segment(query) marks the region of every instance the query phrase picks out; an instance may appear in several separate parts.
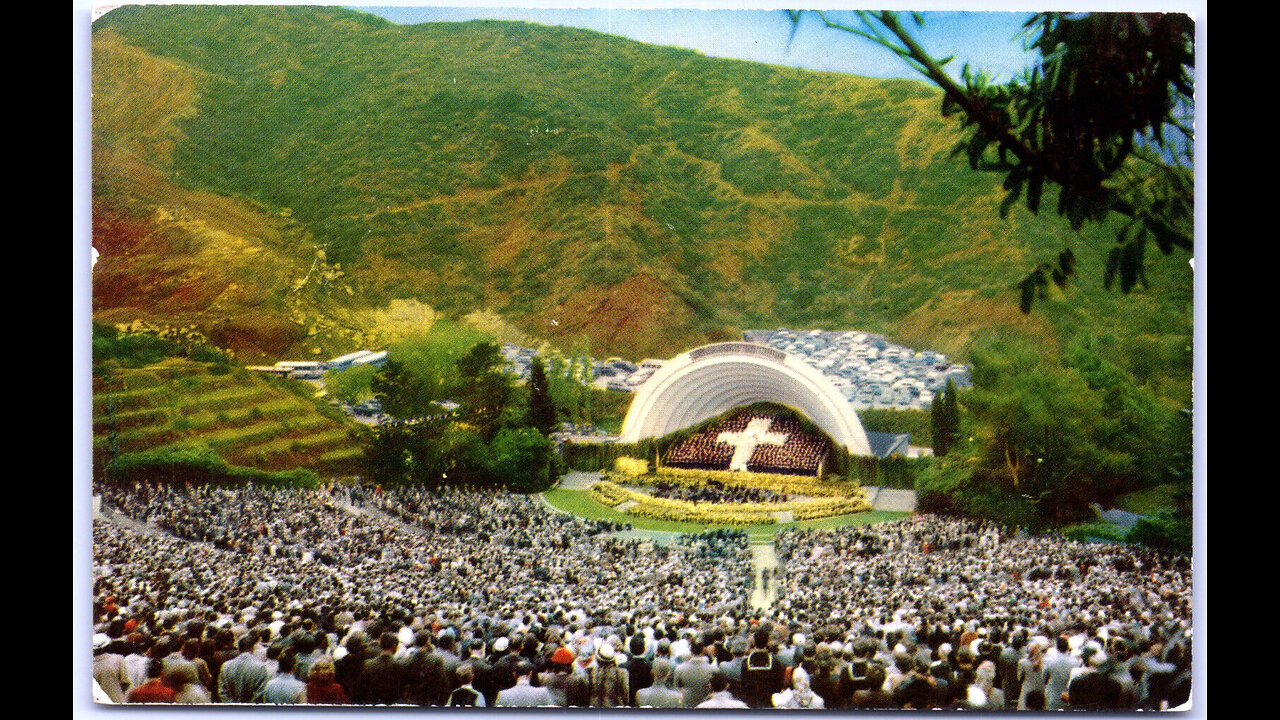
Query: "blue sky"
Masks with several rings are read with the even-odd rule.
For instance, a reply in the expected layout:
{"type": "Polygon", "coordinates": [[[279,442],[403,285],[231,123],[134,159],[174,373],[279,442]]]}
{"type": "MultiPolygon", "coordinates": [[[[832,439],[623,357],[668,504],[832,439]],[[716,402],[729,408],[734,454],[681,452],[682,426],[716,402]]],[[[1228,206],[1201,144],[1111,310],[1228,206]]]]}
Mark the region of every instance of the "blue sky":
{"type": "MultiPolygon", "coordinates": [[[[807,16],[795,32],[782,8],[807,5],[766,0],[500,0],[355,0],[343,3],[403,23],[473,20],[481,18],[518,20],[591,29],[655,44],[692,48],[709,55],[876,77],[919,77],[904,62],[868,40],[822,26],[816,15],[807,16]]],[[[924,27],[912,31],[935,57],[956,56],[948,68],[956,76],[966,62],[1003,80],[1018,74],[1036,58],[1023,49],[1022,24],[1036,9],[1179,11],[1203,14],[1206,0],[1088,0],[1052,5],[1024,0],[883,0],[873,3],[830,0],[822,4],[835,19],[850,18],[853,13],[839,8],[921,9],[926,20],[924,27]]],[[[323,0],[234,0],[240,4],[323,4],[323,0]]],[[[216,0],[163,0],[173,4],[227,4],[216,0]]],[[[88,0],[76,0],[77,6],[111,7],[88,0]]]]}
{"type": "MultiPolygon", "coordinates": [[[[351,5],[401,23],[472,20],[481,18],[518,20],[591,29],[655,44],[692,48],[709,55],[877,77],[920,77],[910,67],[886,50],[865,39],[824,27],[815,15],[807,16],[792,36],[792,25],[782,8],[806,5],[748,0],[540,0],[522,3],[509,0],[439,1],[425,8],[421,2],[388,0],[357,1],[351,5]]],[[[1204,0],[1093,0],[1052,5],[1022,0],[912,0],[881,0],[873,4],[836,0],[823,3],[834,19],[852,18],[852,12],[838,8],[912,9],[924,11],[925,25],[912,31],[934,57],[956,57],[947,69],[957,76],[966,62],[1003,80],[1016,75],[1036,59],[1023,48],[1022,25],[1036,9],[1176,11],[1203,13],[1204,0]]]]}
{"type": "MultiPolygon", "coordinates": [[[[462,21],[482,18],[508,19],[587,28],[655,44],[693,48],[711,56],[728,57],[821,70],[829,70],[875,77],[917,77],[912,70],[888,51],[851,34],[824,27],[816,14],[805,15],[796,30],[783,10],[754,10],[686,7],[647,9],[620,7],[590,9],[550,8],[359,6],[363,9],[399,23],[462,21]]],[[[1024,51],[1019,33],[1030,12],[926,12],[924,28],[915,29],[918,37],[938,58],[956,54],[954,73],[967,61],[1005,77],[1021,72],[1032,56],[1024,51]]],[[[849,11],[832,11],[830,18],[856,23],[849,11]]]]}

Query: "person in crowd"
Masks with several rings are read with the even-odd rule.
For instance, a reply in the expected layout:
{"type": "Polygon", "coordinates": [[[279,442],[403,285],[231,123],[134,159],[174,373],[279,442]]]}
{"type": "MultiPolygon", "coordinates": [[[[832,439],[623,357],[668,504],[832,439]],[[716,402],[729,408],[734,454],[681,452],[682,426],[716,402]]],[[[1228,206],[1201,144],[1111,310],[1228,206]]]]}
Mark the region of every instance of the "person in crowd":
{"type": "Polygon", "coordinates": [[[381,705],[392,705],[402,702],[405,689],[405,679],[404,664],[395,656],[401,642],[395,632],[385,631],[379,637],[380,652],[365,663],[358,682],[358,697],[361,703],[381,705]]]}
{"type": "Polygon", "coordinates": [[[271,677],[266,664],[255,652],[258,642],[256,633],[248,632],[238,640],[239,655],[224,663],[219,673],[218,690],[219,701],[223,703],[251,703],[258,692],[271,677]]]}
{"type": "Polygon", "coordinates": [[[547,689],[552,696],[554,705],[564,707],[569,705],[570,685],[583,683],[583,680],[575,675],[573,669],[575,657],[572,651],[568,647],[560,646],[554,650],[548,659],[544,670],[537,675],[539,684],[547,689]]]}
{"type": "Polygon", "coordinates": [[[629,656],[626,666],[628,676],[629,698],[627,705],[636,706],[636,696],[639,690],[648,687],[653,683],[652,664],[646,656],[647,646],[646,638],[641,634],[636,634],[631,637],[629,644],[629,656]]]}
{"type": "Polygon", "coordinates": [[[405,696],[408,702],[421,706],[433,706],[442,704],[447,697],[447,692],[452,689],[448,680],[449,672],[443,655],[435,651],[429,630],[420,630],[415,635],[414,647],[404,662],[405,686],[405,696]]]}
{"type": "Polygon", "coordinates": [[[196,665],[188,663],[174,666],[167,676],[166,681],[175,691],[173,702],[181,704],[208,704],[212,702],[211,696],[199,679],[196,665]]]}
{"type": "Polygon", "coordinates": [[[112,651],[109,638],[106,634],[95,637],[92,674],[93,678],[112,703],[124,703],[131,686],[124,655],[112,651]]]}
{"type": "Polygon", "coordinates": [[[1056,646],[1046,653],[1043,664],[1045,687],[1046,709],[1053,711],[1061,709],[1065,706],[1068,686],[1076,668],[1080,666],[1080,659],[1071,650],[1069,639],[1064,635],[1059,635],[1056,639],[1056,646]]]}
{"type": "Polygon", "coordinates": [[[784,709],[822,709],[826,706],[823,697],[813,692],[810,688],[809,677],[805,674],[793,674],[791,687],[772,695],[772,703],[773,707],[784,709]]]}
{"type": "Polygon", "coordinates": [[[334,662],[327,656],[322,656],[311,663],[306,686],[306,703],[316,705],[343,705],[348,703],[348,698],[344,688],[335,681],[336,673],[334,662]]]}
{"type": "Polygon", "coordinates": [[[147,681],[131,689],[126,696],[126,702],[131,703],[175,703],[176,692],[165,682],[163,662],[157,658],[153,658],[147,667],[147,681]]]}
{"type": "Polygon", "coordinates": [[[710,692],[706,699],[694,706],[701,709],[723,709],[748,708],[747,703],[729,693],[729,680],[722,674],[715,672],[710,679],[710,692]]]}
{"type": "Polygon", "coordinates": [[[700,635],[696,635],[689,640],[689,657],[674,668],[673,677],[675,687],[684,693],[684,707],[698,707],[712,693],[711,678],[718,672],[708,653],[704,638],[700,635]]]}
{"type": "Polygon", "coordinates": [[[304,704],[306,696],[306,684],[294,675],[296,652],[293,648],[289,647],[282,650],[278,660],[277,673],[262,686],[255,696],[254,701],[258,703],[273,704],[304,704]]]}
{"type": "Polygon", "coordinates": [[[515,667],[515,684],[511,687],[503,689],[498,693],[495,703],[495,707],[552,707],[557,706],[556,700],[546,687],[534,686],[532,682],[535,669],[531,662],[521,659],[515,667]]]}
{"type": "Polygon", "coordinates": [[[464,662],[457,667],[456,671],[458,687],[452,691],[446,703],[446,707],[486,707],[483,694],[473,687],[474,671],[469,662],[464,662]]]}
{"type": "Polygon", "coordinates": [[[770,648],[770,629],[761,626],[754,634],[752,648],[747,654],[742,672],[744,699],[750,707],[757,709],[771,707],[773,693],[779,692],[785,687],[786,677],[786,667],[770,648]]]}
{"type": "Polygon", "coordinates": [[[629,677],[626,670],[618,665],[616,651],[611,643],[604,641],[596,651],[594,664],[590,667],[588,676],[591,698],[590,707],[603,708],[626,707],[629,703],[629,677]]]}
{"type": "Polygon", "coordinates": [[[635,705],[639,707],[661,708],[665,709],[684,708],[684,693],[671,685],[671,677],[674,667],[671,661],[665,658],[659,658],[654,661],[652,668],[653,682],[650,686],[637,691],[635,705]]]}

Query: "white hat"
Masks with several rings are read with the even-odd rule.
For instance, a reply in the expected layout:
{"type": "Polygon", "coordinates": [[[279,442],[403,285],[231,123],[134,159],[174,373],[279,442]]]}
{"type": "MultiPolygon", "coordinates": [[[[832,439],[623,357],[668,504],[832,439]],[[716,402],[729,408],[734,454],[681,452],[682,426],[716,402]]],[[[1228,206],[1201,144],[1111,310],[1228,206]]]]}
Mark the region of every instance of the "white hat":
{"type": "Polygon", "coordinates": [[[616,652],[612,644],[605,642],[600,645],[596,651],[596,657],[599,661],[608,662],[612,662],[615,660],[616,652]]]}
{"type": "Polygon", "coordinates": [[[508,648],[510,644],[509,637],[503,636],[497,639],[494,643],[493,648],[495,652],[505,652],[508,648]]]}

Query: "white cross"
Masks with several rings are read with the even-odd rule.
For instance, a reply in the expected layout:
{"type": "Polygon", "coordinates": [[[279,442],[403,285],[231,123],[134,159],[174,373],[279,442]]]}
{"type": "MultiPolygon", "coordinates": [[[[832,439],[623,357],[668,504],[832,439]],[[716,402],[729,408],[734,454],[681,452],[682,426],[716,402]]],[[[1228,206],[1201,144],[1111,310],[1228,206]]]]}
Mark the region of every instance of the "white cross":
{"type": "Polygon", "coordinates": [[[784,445],[789,435],[782,433],[768,433],[772,420],[768,418],[755,418],[749,421],[745,429],[740,432],[721,432],[717,437],[717,441],[731,445],[735,448],[729,467],[731,471],[737,470],[746,471],[748,462],[759,444],[784,445]]]}

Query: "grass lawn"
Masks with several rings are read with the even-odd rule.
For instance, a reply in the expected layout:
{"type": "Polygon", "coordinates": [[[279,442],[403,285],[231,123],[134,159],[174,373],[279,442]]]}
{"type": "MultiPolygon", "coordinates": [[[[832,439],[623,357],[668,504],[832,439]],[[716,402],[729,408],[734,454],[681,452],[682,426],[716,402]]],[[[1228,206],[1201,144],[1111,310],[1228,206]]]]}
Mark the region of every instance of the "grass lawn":
{"type": "Polygon", "coordinates": [[[1147,515],[1162,509],[1172,509],[1176,507],[1175,496],[1179,485],[1172,483],[1166,483],[1118,497],[1115,503],[1119,509],[1139,514],[1147,515]]]}
{"type": "Polygon", "coordinates": [[[787,528],[830,528],[851,525],[862,525],[901,519],[909,513],[877,511],[836,516],[787,524],[729,525],[684,523],[629,515],[603,505],[590,498],[586,491],[556,488],[542,493],[547,501],[556,508],[587,519],[595,519],[627,523],[637,530],[643,530],[686,533],[697,533],[719,528],[734,528],[746,530],[752,541],[770,541],[778,531],[787,528]]]}

